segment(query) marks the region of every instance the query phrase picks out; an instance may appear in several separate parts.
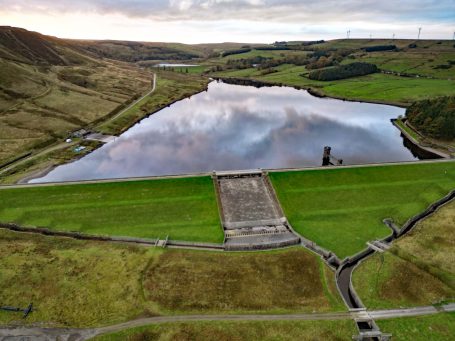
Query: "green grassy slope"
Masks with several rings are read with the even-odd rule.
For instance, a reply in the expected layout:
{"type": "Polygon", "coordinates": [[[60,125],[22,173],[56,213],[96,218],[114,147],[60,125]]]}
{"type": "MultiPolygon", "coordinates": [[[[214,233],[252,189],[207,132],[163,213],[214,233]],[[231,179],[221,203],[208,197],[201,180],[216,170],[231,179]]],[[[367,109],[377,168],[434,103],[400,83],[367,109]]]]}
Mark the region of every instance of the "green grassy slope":
{"type": "Polygon", "coordinates": [[[320,81],[314,81],[300,75],[306,72],[304,66],[283,65],[276,68],[277,72],[266,75],[260,75],[259,71],[253,68],[241,70],[227,71],[217,73],[217,75],[225,77],[238,77],[249,78],[266,82],[291,86],[306,88],[311,88],[322,95],[338,98],[343,98],[353,100],[376,102],[392,104],[404,106],[410,105],[414,101],[455,94],[454,80],[442,79],[410,78],[384,74],[375,74],[347,79],[341,80],[324,82],[320,81]]]}
{"type": "Polygon", "coordinates": [[[14,222],[22,225],[47,227],[58,230],[77,231],[93,234],[155,238],[165,238],[168,234],[170,239],[195,241],[222,242],[223,234],[220,225],[214,190],[211,178],[207,177],[109,183],[6,189],[0,190],[0,222],[14,222]]]}
{"type": "Polygon", "coordinates": [[[270,177],[286,214],[292,225],[299,233],[325,248],[335,252],[338,256],[343,258],[352,255],[366,247],[365,242],[387,236],[391,231],[381,222],[385,218],[393,218],[397,224],[402,224],[410,217],[422,211],[431,203],[446,195],[450,190],[455,189],[455,162],[448,163],[434,163],[352,168],[335,168],[324,170],[314,170],[295,172],[270,172],[270,177]]]}
{"type": "Polygon", "coordinates": [[[406,341],[444,341],[453,340],[453,336],[455,335],[455,313],[446,313],[441,314],[417,317],[411,317],[386,320],[378,320],[376,321],[382,331],[388,333],[392,333],[393,340],[406,341]]]}

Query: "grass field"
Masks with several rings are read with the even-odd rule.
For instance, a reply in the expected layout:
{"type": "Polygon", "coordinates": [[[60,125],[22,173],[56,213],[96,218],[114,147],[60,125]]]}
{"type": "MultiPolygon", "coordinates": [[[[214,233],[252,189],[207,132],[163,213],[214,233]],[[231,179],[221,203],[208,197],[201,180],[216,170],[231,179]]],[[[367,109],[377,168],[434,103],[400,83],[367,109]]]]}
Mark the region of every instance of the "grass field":
{"type": "Polygon", "coordinates": [[[454,339],[455,331],[455,313],[444,313],[435,315],[416,317],[411,317],[386,320],[378,320],[376,321],[382,332],[392,333],[393,340],[406,341],[446,341],[454,339]]]}
{"type": "Polygon", "coordinates": [[[233,60],[246,59],[257,57],[270,58],[282,58],[286,56],[299,55],[306,55],[310,53],[306,51],[292,50],[260,50],[254,49],[248,52],[239,54],[231,55],[219,58],[221,62],[225,63],[229,60],[233,60]]]}
{"type": "Polygon", "coordinates": [[[354,271],[353,284],[357,292],[366,306],[371,309],[378,308],[388,308],[400,306],[413,306],[426,305],[441,301],[455,300],[455,254],[454,250],[455,240],[455,201],[441,208],[437,213],[422,222],[410,233],[394,243],[390,251],[380,255],[376,254],[366,260],[354,271]]]}
{"type": "Polygon", "coordinates": [[[270,252],[246,253],[229,253],[153,248],[101,242],[83,241],[12,232],[0,229],[0,301],[5,305],[26,306],[32,301],[36,310],[25,320],[17,313],[0,312],[0,325],[13,324],[37,324],[51,326],[87,327],[113,324],[141,317],[183,313],[242,313],[253,312],[258,313],[345,310],[335,290],[333,273],[323,265],[320,259],[302,248],[270,252]]]}
{"type": "Polygon", "coordinates": [[[342,258],[352,255],[366,247],[366,242],[389,235],[391,231],[381,222],[385,218],[393,218],[397,224],[401,225],[409,218],[424,210],[429,204],[439,199],[455,188],[455,162],[445,162],[443,163],[433,163],[353,168],[335,168],[324,170],[314,170],[295,172],[271,172],[270,176],[281,204],[291,224],[299,233],[323,247],[332,251],[342,258]]]}
{"type": "Polygon", "coordinates": [[[455,81],[446,79],[409,78],[377,73],[371,75],[335,81],[321,82],[323,81],[314,81],[300,75],[306,72],[304,66],[283,65],[277,68],[278,72],[273,73],[266,75],[260,75],[260,71],[254,68],[242,70],[228,71],[217,73],[218,75],[226,77],[241,77],[285,85],[306,88],[311,88],[321,94],[331,97],[353,100],[383,103],[405,106],[409,105],[414,101],[455,94],[455,81]]]}
{"type": "Polygon", "coordinates": [[[210,67],[206,65],[196,65],[198,66],[184,67],[175,67],[173,68],[175,72],[183,73],[196,74],[201,74],[208,70],[210,67]],[[187,71],[188,69],[188,73],[187,71]]]}
{"type": "Polygon", "coordinates": [[[143,237],[144,238],[165,238],[168,234],[170,239],[194,241],[223,242],[223,234],[220,225],[214,188],[210,177],[191,178],[91,184],[5,189],[1,189],[0,214],[0,222],[12,222],[26,226],[39,226],[59,230],[84,232],[90,234],[143,237]]]}
{"type": "Polygon", "coordinates": [[[281,340],[285,341],[298,340],[310,341],[321,340],[331,340],[336,341],[347,340],[352,340],[352,336],[357,333],[354,323],[348,320],[340,321],[302,321],[234,322],[204,322],[182,323],[155,325],[130,329],[120,332],[97,337],[91,340],[98,341],[115,341],[126,340],[130,341],[149,340],[171,340],[188,341],[192,340],[223,341],[233,340],[238,341],[258,341],[263,340],[272,341],[281,340]]]}

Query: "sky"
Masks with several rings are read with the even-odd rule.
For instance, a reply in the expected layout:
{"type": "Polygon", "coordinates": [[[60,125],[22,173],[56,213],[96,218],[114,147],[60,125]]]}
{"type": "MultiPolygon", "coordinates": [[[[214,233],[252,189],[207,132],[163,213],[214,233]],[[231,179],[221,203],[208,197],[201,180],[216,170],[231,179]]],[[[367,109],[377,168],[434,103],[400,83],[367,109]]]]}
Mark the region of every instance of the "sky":
{"type": "Polygon", "coordinates": [[[390,38],[395,34],[396,38],[417,38],[418,28],[422,27],[421,39],[452,39],[455,31],[455,0],[241,0],[56,0],[0,0],[0,25],[16,26],[63,38],[90,39],[105,39],[194,43],[235,42],[256,43],[270,43],[276,41],[333,39],[346,37],[346,31],[351,30],[351,38],[390,38]]]}

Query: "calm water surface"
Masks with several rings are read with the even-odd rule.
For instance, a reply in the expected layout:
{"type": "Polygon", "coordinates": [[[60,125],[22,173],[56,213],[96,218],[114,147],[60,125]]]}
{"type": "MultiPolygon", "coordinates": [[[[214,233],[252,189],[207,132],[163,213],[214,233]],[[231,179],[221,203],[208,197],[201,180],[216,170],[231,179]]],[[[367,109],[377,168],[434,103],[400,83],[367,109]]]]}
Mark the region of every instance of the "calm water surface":
{"type": "Polygon", "coordinates": [[[155,64],[154,67],[195,67],[199,65],[191,64],[179,64],[165,63],[161,63],[159,64],[155,64]]]}
{"type": "Polygon", "coordinates": [[[334,155],[343,159],[346,164],[416,160],[415,156],[405,147],[399,131],[389,120],[403,114],[405,110],[397,107],[314,97],[305,91],[286,87],[265,87],[259,88],[212,82],[207,91],[176,103],[141,121],[116,139],[80,160],[56,168],[44,177],[30,182],[44,182],[177,174],[220,170],[321,166],[323,146],[330,145],[334,155]]]}

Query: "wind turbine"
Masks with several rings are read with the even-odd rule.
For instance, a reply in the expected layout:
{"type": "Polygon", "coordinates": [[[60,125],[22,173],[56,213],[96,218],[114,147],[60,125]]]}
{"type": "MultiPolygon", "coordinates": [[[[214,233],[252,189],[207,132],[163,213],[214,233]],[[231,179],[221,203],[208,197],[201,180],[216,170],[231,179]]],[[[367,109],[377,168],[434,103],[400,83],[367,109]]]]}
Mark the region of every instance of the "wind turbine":
{"type": "Polygon", "coordinates": [[[347,39],[351,38],[350,37],[350,35],[351,31],[349,29],[347,32],[347,39]]]}
{"type": "Polygon", "coordinates": [[[422,28],[423,27],[419,27],[418,32],[418,40],[420,40],[420,36],[422,28]]]}

